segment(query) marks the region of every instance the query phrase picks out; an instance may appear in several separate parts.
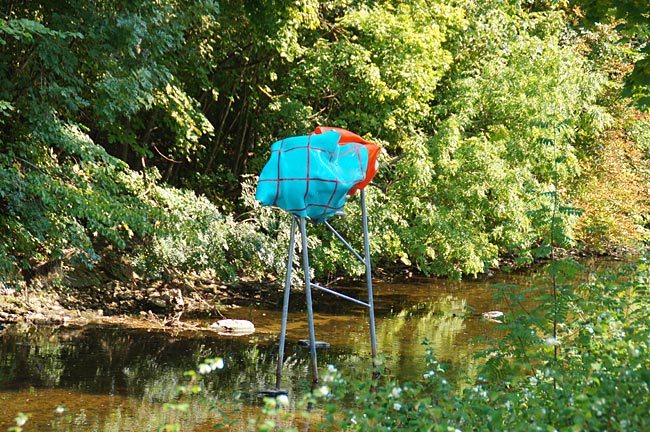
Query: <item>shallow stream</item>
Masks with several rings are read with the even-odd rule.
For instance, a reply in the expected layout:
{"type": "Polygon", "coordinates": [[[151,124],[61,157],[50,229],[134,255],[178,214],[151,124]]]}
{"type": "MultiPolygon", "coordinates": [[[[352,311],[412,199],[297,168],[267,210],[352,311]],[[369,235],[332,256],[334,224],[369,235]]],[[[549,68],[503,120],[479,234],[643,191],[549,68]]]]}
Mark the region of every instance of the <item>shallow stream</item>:
{"type": "MultiPolygon", "coordinates": [[[[245,336],[225,336],[210,332],[180,332],[123,328],[115,326],[49,327],[10,326],[0,333],[0,430],[7,430],[18,412],[30,413],[26,431],[68,430],[84,432],[95,431],[152,431],[175,418],[163,405],[173,400],[184,372],[195,368],[204,359],[217,356],[224,358],[225,367],[209,376],[207,396],[214,401],[230,401],[239,394],[242,409],[235,414],[241,421],[236,430],[248,430],[245,420],[259,415],[261,402],[257,392],[274,386],[281,311],[255,307],[243,307],[229,311],[228,318],[249,320],[255,324],[256,332],[245,336]],[[62,415],[54,412],[58,406],[66,407],[62,415]],[[68,424],[65,429],[54,423],[58,421],[68,424]]],[[[438,360],[447,366],[451,380],[458,374],[475,374],[477,364],[472,355],[485,346],[474,342],[480,335],[490,339],[499,335],[496,324],[481,318],[481,313],[500,309],[503,305],[495,304],[493,283],[505,283],[527,286],[536,275],[528,273],[500,274],[486,279],[458,282],[436,279],[413,280],[406,283],[374,283],[378,350],[386,367],[384,375],[399,380],[418,380],[425,371],[425,339],[438,360]]],[[[316,291],[314,300],[316,339],[330,343],[330,348],[318,350],[319,369],[324,370],[331,363],[348,376],[369,377],[372,373],[367,311],[363,307],[316,291]]],[[[292,294],[282,386],[287,389],[293,404],[308,391],[311,382],[309,350],[300,346],[299,340],[308,338],[303,296],[292,294]]],[[[209,431],[219,420],[217,412],[204,403],[192,402],[189,412],[178,418],[184,431],[209,431]]],[[[366,287],[347,287],[343,292],[362,298],[366,287]]],[[[613,265],[609,260],[585,263],[592,269],[613,265]]],[[[206,328],[210,322],[197,322],[206,328]]]]}

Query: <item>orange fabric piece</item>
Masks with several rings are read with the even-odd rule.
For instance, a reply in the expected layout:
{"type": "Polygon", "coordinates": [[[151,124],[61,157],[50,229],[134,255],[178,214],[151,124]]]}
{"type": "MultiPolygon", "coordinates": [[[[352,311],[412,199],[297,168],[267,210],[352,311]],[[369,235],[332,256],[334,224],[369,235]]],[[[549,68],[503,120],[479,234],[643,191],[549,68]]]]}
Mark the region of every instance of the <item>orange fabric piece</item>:
{"type": "Polygon", "coordinates": [[[378,164],[377,159],[381,148],[375,144],[362,138],[358,135],[345,129],[335,127],[323,126],[319,126],[314,130],[313,134],[321,134],[330,131],[335,131],[339,133],[341,137],[338,143],[340,145],[352,143],[356,143],[363,144],[366,148],[368,152],[368,160],[365,179],[361,181],[353,186],[348,192],[348,195],[353,195],[358,191],[363,190],[376,174],[378,170],[378,164]]]}

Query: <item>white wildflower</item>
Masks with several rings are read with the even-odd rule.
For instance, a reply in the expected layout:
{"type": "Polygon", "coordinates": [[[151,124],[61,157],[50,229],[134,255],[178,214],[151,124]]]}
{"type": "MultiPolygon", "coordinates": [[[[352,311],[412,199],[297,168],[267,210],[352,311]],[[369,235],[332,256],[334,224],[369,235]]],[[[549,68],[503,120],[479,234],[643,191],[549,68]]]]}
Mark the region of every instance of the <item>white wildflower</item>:
{"type": "Polygon", "coordinates": [[[425,372],[423,376],[426,379],[433,378],[431,377],[435,376],[435,371],[431,370],[426,372],[425,372]]]}
{"type": "Polygon", "coordinates": [[[214,370],[219,369],[223,369],[225,364],[223,358],[217,357],[219,358],[214,359],[211,364],[211,369],[214,370]]]}

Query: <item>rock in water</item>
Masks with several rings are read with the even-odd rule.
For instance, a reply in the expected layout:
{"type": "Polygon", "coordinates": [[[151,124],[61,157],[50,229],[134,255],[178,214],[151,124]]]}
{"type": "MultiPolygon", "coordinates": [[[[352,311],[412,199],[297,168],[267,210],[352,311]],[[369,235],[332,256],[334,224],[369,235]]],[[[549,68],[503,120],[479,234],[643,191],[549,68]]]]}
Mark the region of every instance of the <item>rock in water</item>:
{"type": "Polygon", "coordinates": [[[253,333],[256,330],[252,322],[246,320],[230,319],[223,319],[211,324],[210,328],[217,330],[219,334],[240,335],[244,335],[253,333]]]}
{"type": "Polygon", "coordinates": [[[504,315],[504,313],[500,311],[487,311],[489,312],[484,312],[481,314],[482,318],[483,318],[491,322],[502,323],[502,319],[504,315]]]}

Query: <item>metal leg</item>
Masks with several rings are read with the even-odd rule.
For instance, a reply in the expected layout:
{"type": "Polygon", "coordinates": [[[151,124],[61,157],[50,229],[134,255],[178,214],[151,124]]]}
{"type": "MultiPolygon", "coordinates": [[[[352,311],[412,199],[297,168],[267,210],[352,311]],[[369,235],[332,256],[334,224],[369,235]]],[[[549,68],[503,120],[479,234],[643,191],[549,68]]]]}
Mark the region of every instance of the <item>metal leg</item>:
{"type": "Polygon", "coordinates": [[[276,389],[281,390],[281,379],[284,357],[284,353],[286,337],[286,332],[291,284],[293,261],[295,246],[296,218],[293,216],[292,221],[289,246],[287,266],[283,304],[278,358],[276,377],[276,389]]]}
{"type": "Polygon", "coordinates": [[[312,367],[313,383],[317,383],[319,379],[317,363],[316,345],[314,324],[311,283],[310,276],[309,257],[307,241],[306,225],[306,221],[305,217],[300,217],[300,229],[302,240],[302,253],[303,269],[305,276],[305,287],[307,306],[309,333],[309,340],[311,355],[312,367]]]}
{"type": "Polygon", "coordinates": [[[307,240],[306,218],[294,216],[292,220],[286,278],[282,312],[277,371],[276,376],[276,388],[262,393],[274,395],[286,393],[281,387],[281,378],[283,366],[289,303],[291,287],[292,267],[295,249],[295,241],[296,225],[299,224],[302,246],[302,264],[305,277],[305,288],[309,336],[309,342],[313,380],[313,386],[319,382],[319,377],[317,361],[315,330],[313,309],[312,288],[318,289],[368,307],[373,371],[373,378],[377,378],[379,374],[377,367],[377,349],[372,281],[372,271],[370,253],[368,221],[365,190],[361,190],[361,203],[364,241],[364,252],[363,257],[330,225],[326,222],[327,227],[332,231],[365,266],[367,289],[367,304],[361,301],[312,282],[310,276],[309,254],[307,240]]]}
{"type": "Polygon", "coordinates": [[[361,191],[361,201],[363,225],[364,237],[364,260],[366,271],[369,318],[371,345],[373,369],[373,376],[377,376],[378,374],[376,362],[377,354],[376,338],[373,295],[372,280],[372,273],[370,256],[369,239],[365,189],[361,191]]]}

